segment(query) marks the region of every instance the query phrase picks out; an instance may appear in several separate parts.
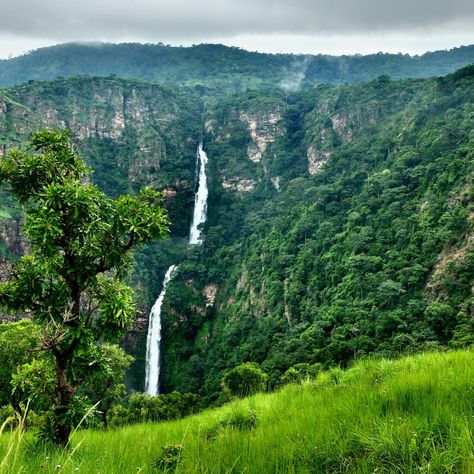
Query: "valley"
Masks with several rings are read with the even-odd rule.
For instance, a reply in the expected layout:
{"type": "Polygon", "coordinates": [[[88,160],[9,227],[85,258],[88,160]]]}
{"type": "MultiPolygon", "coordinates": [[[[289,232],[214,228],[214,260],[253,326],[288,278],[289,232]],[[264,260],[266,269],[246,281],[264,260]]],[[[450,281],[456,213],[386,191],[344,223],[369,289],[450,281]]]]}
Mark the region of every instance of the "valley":
{"type": "MultiPolygon", "coordinates": [[[[382,77],[367,84],[351,86],[320,85],[288,95],[280,90],[228,94],[218,101],[185,89],[175,91],[119,79],[70,79],[14,87],[3,94],[4,112],[0,118],[5,142],[24,142],[32,130],[47,126],[72,129],[82,153],[94,170],[93,180],[112,196],[148,185],[164,192],[172,218],[172,241],[146,247],[136,255],[136,269],[132,277],[143,315],[138,321],[139,328],[157,296],[166,269],[172,264],[180,265],[164,303],[163,390],[197,391],[201,386],[208,396],[218,396],[221,370],[254,359],[275,379],[292,364],[303,362],[348,363],[352,358],[376,351],[389,355],[424,343],[446,345],[455,338],[464,340],[472,323],[469,279],[472,269],[472,150],[469,137],[472,124],[472,68],[441,79],[392,81],[382,77]],[[191,220],[195,178],[195,146],[201,136],[209,157],[209,217],[204,230],[203,246],[182,251],[191,220]],[[441,263],[451,254],[458,256],[449,268],[441,263]],[[446,287],[448,278],[458,282],[446,287]],[[231,354],[225,348],[237,347],[231,354]]],[[[22,245],[15,219],[3,219],[6,255],[14,255],[22,245]]],[[[143,330],[138,330],[136,382],[140,388],[144,353],[143,330]]]]}
{"type": "MultiPolygon", "coordinates": [[[[33,132],[45,128],[70,129],[74,146],[92,170],[91,180],[109,197],[137,193],[144,185],[160,192],[171,222],[169,239],[149,242],[133,251],[131,272],[125,281],[133,288],[138,307],[132,328],[119,343],[134,359],[126,378],[127,393],[191,397],[188,407],[162,420],[225,405],[180,421],[125,427],[119,432],[80,431],[73,436],[79,450],[68,459],[54,456],[45,465],[78,465],[102,472],[127,472],[132,465],[144,472],[154,472],[150,462],[159,456],[149,446],[159,436],[158,446],[178,446],[176,472],[224,472],[235,467],[240,472],[400,472],[429,465],[427,472],[470,472],[472,389],[469,380],[474,340],[474,68],[473,46],[416,56],[380,55],[353,57],[266,55],[215,45],[178,48],[138,45],[66,45],[48,48],[0,63],[0,152],[6,157],[13,149],[26,146],[33,132]],[[266,393],[239,402],[226,391],[223,379],[230,370],[251,361],[264,375],[266,393]],[[147,446],[121,458],[106,458],[95,463],[96,446],[106,443],[112,454],[141,436],[146,432],[147,446]],[[286,376],[307,366],[318,367],[318,374],[282,388],[286,376]],[[235,418],[245,423],[254,411],[259,424],[245,428],[215,421],[235,418]],[[349,408],[352,396],[359,408],[372,407],[364,419],[349,408]],[[276,439],[283,432],[288,451],[276,452],[276,439]],[[311,422],[301,419],[301,406],[311,406],[311,422]],[[327,427],[316,435],[310,423],[327,427]],[[209,65],[210,50],[217,61],[209,65]],[[456,409],[453,398],[463,400],[456,409]],[[252,455],[261,460],[251,466],[252,455]]],[[[22,231],[23,209],[4,188],[0,190],[0,281],[11,279],[12,267],[30,249],[22,231]]],[[[26,315],[1,312],[4,324],[26,315]]],[[[127,402],[109,416],[131,409],[127,402]]]]}

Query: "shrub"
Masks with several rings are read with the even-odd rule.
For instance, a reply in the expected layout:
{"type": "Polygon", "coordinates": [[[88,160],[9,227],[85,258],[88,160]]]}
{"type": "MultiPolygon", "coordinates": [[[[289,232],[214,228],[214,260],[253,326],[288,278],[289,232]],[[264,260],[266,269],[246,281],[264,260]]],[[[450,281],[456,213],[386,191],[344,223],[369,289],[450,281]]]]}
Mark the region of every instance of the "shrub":
{"type": "Polygon", "coordinates": [[[256,412],[251,409],[247,410],[243,409],[234,410],[205,432],[205,437],[208,439],[214,439],[221,432],[226,429],[242,431],[248,431],[253,429],[257,426],[258,420],[256,412]]]}
{"type": "Polygon", "coordinates": [[[321,364],[317,363],[315,364],[301,363],[293,366],[288,369],[282,376],[280,380],[280,384],[283,385],[290,383],[294,383],[298,384],[302,382],[307,379],[315,379],[320,371],[321,369],[321,364]]]}
{"type": "Polygon", "coordinates": [[[172,393],[155,396],[143,393],[135,393],[126,398],[123,403],[113,406],[108,417],[108,421],[111,426],[120,426],[128,424],[151,421],[160,421],[181,418],[200,410],[200,400],[197,395],[190,393],[170,392],[172,393]]]}
{"type": "Polygon", "coordinates": [[[236,367],[225,374],[223,378],[223,383],[224,389],[228,390],[232,395],[240,397],[248,396],[264,389],[267,376],[256,363],[251,362],[247,362],[236,367]]]}
{"type": "Polygon", "coordinates": [[[174,471],[177,467],[182,461],[184,446],[180,444],[175,445],[166,445],[162,447],[163,451],[161,455],[152,465],[156,470],[167,472],[174,471]]]}

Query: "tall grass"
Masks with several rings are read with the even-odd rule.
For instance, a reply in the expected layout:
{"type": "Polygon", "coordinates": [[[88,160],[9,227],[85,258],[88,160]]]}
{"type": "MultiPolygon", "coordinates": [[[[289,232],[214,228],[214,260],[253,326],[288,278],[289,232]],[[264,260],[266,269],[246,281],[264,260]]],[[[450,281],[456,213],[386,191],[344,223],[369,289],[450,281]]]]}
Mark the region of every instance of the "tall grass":
{"type": "Polygon", "coordinates": [[[10,430],[7,441],[2,444],[3,449],[0,453],[0,474],[4,472],[21,472],[23,469],[22,464],[23,460],[19,461],[20,456],[21,457],[22,443],[25,432],[26,418],[28,411],[28,405],[26,408],[24,417],[16,419],[14,416],[8,417],[0,427],[0,438],[6,430],[8,426],[17,426],[12,430],[10,430]],[[19,423],[15,423],[16,420],[19,423]]]}
{"type": "Polygon", "coordinates": [[[109,431],[80,431],[74,434],[71,450],[60,452],[36,445],[30,433],[19,440],[5,434],[0,437],[0,461],[13,440],[19,444],[15,461],[1,473],[77,472],[109,474],[160,472],[164,465],[169,467],[169,472],[200,473],[345,473],[474,473],[474,357],[470,350],[444,353],[430,353],[393,361],[383,360],[370,360],[359,362],[346,372],[336,370],[320,374],[316,381],[287,386],[276,393],[258,395],[178,421],[158,424],[142,424],[109,431]],[[168,465],[162,463],[164,445],[166,453],[177,453],[168,465]]]}

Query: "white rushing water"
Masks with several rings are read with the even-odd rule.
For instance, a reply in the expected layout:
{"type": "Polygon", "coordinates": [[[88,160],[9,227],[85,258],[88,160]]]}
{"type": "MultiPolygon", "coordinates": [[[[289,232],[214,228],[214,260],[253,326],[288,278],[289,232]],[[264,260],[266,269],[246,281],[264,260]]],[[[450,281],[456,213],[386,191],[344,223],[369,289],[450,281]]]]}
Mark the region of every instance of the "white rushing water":
{"type": "Polygon", "coordinates": [[[206,221],[207,212],[208,187],[207,182],[206,167],[208,160],[207,154],[204,151],[202,141],[199,145],[197,153],[197,158],[199,165],[199,172],[198,189],[195,195],[195,200],[193,216],[189,238],[189,245],[197,244],[201,243],[201,233],[199,226],[206,221]]]}
{"type": "MultiPolygon", "coordinates": [[[[168,269],[165,275],[161,292],[150,312],[147,338],[146,361],[145,388],[145,392],[155,396],[159,394],[160,358],[161,326],[161,308],[166,292],[167,286],[173,276],[173,271],[178,267],[172,264],[168,269]]],[[[190,229],[189,244],[193,245],[202,243],[199,225],[206,221],[207,213],[208,188],[207,184],[206,165],[208,160],[207,155],[203,149],[203,145],[201,142],[198,147],[196,161],[196,171],[199,170],[198,185],[198,189],[195,195],[195,202],[192,223],[190,229]]]]}
{"type": "Polygon", "coordinates": [[[146,370],[145,389],[146,393],[156,396],[159,392],[160,358],[161,326],[161,308],[166,292],[167,286],[172,277],[172,273],[176,267],[175,265],[171,265],[168,269],[165,275],[161,292],[150,312],[149,323],[147,338],[146,365],[146,370]]]}

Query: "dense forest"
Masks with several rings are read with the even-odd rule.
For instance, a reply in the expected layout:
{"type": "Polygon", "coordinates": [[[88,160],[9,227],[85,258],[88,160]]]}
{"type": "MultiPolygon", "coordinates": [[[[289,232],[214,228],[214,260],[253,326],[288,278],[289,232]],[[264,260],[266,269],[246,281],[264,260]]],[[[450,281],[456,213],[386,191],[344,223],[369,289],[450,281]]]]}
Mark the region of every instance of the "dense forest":
{"type": "Polygon", "coordinates": [[[221,93],[234,90],[259,89],[280,86],[289,90],[318,83],[355,83],[371,80],[383,74],[396,78],[441,76],[474,62],[474,46],[465,46],[446,51],[429,52],[419,56],[380,53],[370,55],[334,56],[324,55],[266,54],[246,51],[238,48],[211,44],[202,44],[189,47],[174,47],[162,44],[137,44],[69,43],[46,48],[42,48],[14,58],[0,61],[0,87],[26,82],[30,80],[54,80],[61,76],[66,77],[85,75],[98,76],[114,75],[126,78],[134,78],[174,85],[178,84],[203,87],[215,86],[221,93]]]}
{"type": "MultiPolygon", "coordinates": [[[[166,295],[163,317],[163,359],[161,385],[163,392],[193,392],[205,398],[205,405],[223,402],[222,379],[226,372],[242,363],[256,362],[268,376],[267,387],[276,388],[286,371],[297,364],[319,364],[328,369],[371,354],[385,356],[444,347],[465,347],[473,343],[474,323],[472,291],[474,268],[473,228],[474,66],[469,66],[448,75],[435,78],[474,61],[474,46],[415,57],[384,54],[348,57],[265,55],[211,44],[179,49],[161,45],[67,45],[41,50],[0,63],[0,84],[28,82],[0,90],[0,144],[4,153],[27,142],[32,132],[45,127],[71,128],[74,142],[93,171],[92,181],[113,198],[148,184],[163,193],[172,223],[170,240],[148,244],[135,252],[131,279],[141,311],[132,332],[122,344],[137,358],[128,380],[131,389],[143,389],[143,360],[148,311],[159,292],[165,270],[171,263],[180,265],[166,295]],[[209,206],[203,246],[186,246],[195,188],[196,147],[201,138],[209,158],[209,206]]],[[[9,195],[3,193],[0,208],[0,256],[5,267],[28,249],[21,232],[21,213],[9,195]]]]}
{"type": "Polygon", "coordinates": [[[347,364],[354,359],[374,352],[389,357],[401,352],[446,346],[461,347],[473,344],[472,276],[474,272],[473,225],[473,115],[474,67],[468,67],[442,79],[391,81],[387,76],[359,86],[316,86],[283,99],[277,92],[273,97],[273,110],[281,113],[280,130],[276,130],[259,163],[251,162],[245,154],[251,140],[241,123],[230,120],[233,115],[251,110],[263,120],[269,99],[250,94],[226,102],[218,111],[219,126],[206,135],[210,163],[214,163],[213,199],[203,249],[194,250],[169,288],[166,304],[163,384],[167,389],[201,390],[207,396],[219,397],[222,372],[247,360],[259,362],[274,386],[287,369],[297,363],[347,364]],[[234,172],[244,184],[253,173],[253,190],[223,192],[222,177],[234,172]],[[206,308],[204,294],[212,286],[217,290],[216,305],[206,308]],[[245,162],[237,172],[237,159],[245,162]]]}

